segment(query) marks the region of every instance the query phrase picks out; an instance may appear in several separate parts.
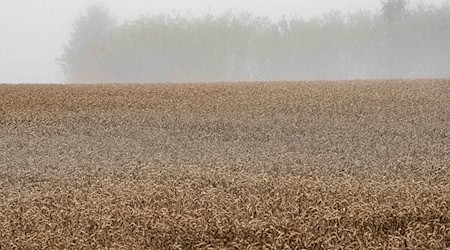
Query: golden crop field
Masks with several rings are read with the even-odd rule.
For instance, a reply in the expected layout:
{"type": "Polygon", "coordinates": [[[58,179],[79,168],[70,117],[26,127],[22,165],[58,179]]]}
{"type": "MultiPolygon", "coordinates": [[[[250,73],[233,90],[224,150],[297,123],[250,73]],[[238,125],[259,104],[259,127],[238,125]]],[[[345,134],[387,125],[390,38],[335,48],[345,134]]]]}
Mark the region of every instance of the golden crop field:
{"type": "Polygon", "coordinates": [[[437,249],[450,248],[450,79],[430,80],[382,80],[372,81],[182,84],[133,85],[129,84],[103,85],[0,85],[0,249],[437,249]]]}

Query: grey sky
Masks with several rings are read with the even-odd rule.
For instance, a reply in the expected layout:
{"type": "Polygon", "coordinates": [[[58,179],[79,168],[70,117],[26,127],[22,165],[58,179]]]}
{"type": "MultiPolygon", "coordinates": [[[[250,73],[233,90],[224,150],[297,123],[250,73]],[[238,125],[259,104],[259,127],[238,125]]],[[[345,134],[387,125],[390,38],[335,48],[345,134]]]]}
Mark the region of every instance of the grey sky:
{"type": "MultiPolygon", "coordinates": [[[[102,3],[120,20],[139,17],[140,15],[176,12],[183,13],[189,13],[195,15],[207,12],[219,13],[227,10],[238,11],[248,11],[260,15],[266,15],[276,18],[295,15],[307,18],[332,10],[336,10],[347,13],[362,9],[373,10],[380,8],[380,0],[257,0],[193,0],[189,1],[183,0],[166,0],[162,1],[148,0],[106,0],[102,1],[82,0],[0,0],[0,82],[9,83],[32,82],[38,83],[43,82],[59,82],[63,80],[55,59],[61,54],[64,43],[68,40],[75,18],[81,14],[90,3],[102,3]]],[[[441,4],[450,0],[423,0],[422,2],[428,4],[441,4]]],[[[413,4],[419,1],[411,0],[413,4]]]]}

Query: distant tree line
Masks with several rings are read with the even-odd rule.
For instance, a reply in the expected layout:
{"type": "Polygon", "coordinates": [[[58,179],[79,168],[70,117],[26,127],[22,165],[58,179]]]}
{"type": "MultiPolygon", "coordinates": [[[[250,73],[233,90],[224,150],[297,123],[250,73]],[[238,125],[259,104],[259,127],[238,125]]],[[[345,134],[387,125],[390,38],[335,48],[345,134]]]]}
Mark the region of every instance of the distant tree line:
{"type": "Polygon", "coordinates": [[[387,0],[382,2],[382,8],[377,13],[362,11],[345,16],[338,12],[332,12],[307,20],[299,18],[284,18],[275,22],[266,17],[255,16],[247,13],[236,14],[228,13],[217,16],[210,14],[199,17],[176,15],[163,15],[144,17],[119,24],[102,6],[93,6],[76,21],[71,38],[59,60],[63,72],[69,82],[156,82],[276,80],[339,79],[441,77],[450,77],[450,8],[448,4],[437,6],[418,5],[410,8],[405,0],[387,0]]]}

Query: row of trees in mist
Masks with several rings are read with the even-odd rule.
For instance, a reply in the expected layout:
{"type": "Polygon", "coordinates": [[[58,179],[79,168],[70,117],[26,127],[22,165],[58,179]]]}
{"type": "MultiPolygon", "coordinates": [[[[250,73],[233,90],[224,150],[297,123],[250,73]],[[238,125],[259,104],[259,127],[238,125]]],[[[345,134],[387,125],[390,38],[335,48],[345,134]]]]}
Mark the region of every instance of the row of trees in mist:
{"type": "Polygon", "coordinates": [[[277,21],[245,13],[238,14],[228,13],[217,16],[209,14],[199,17],[166,14],[141,18],[119,24],[104,7],[93,6],[76,21],[73,33],[59,61],[67,80],[71,82],[160,82],[266,80],[296,80],[319,79],[446,77],[450,77],[450,9],[449,5],[437,6],[408,6],[407,0],[387,0],[382,2],[382,8],[377,13],[362,11],[345,16],[337,12],[332,12],[307,20],[299,18],[284,18],[277,21]]]}

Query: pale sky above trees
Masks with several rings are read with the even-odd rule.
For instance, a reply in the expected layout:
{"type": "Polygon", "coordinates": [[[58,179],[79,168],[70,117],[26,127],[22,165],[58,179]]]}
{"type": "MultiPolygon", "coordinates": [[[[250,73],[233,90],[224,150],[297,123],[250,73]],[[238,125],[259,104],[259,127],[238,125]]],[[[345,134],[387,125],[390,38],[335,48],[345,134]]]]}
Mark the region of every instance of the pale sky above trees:
{"type": "MultiPolygon", "coordinates": [[[[121,20],[137,18],[141,15],[149,15],[161,13],[170,13],[174,11],[184,14],[189,13],[195,15],[208,12],[219,13],[229,10],[236,12],[245,11],[260,15],[267,15],[275,19],[284,15],[289,16],[296,15],[300,17],[308,18],[332,10],[338,10],[345,14],[362,9],[374,11],[380,8],[380,0],[345,0],[341,1],[327,0],[260,0],[256,1],[250,0],[246,1],[236,0],[194,0],[190,1],[172,0],[159,1],[151,0],[110,0],[100,1],[78,0],[2,0],[0,11],[0,82],[59,82],[63,80],[58,65],[55,60],[62,52],[64,43],[68,40],[75,18],[84,12],[87,6],[94,3],[102,3],[110,10],[112,15],[117,17],[121,20]]],[[[435,4],[439,5],[450,0],[423,0],[427,4],[435,4]]],[[[414,4],[419,1],[412,0],[410,3],[414,4]]]]}

